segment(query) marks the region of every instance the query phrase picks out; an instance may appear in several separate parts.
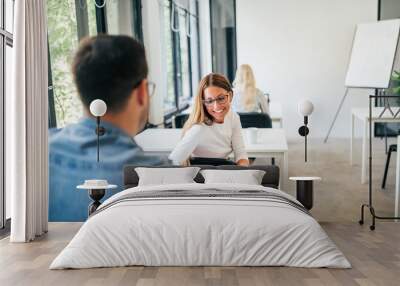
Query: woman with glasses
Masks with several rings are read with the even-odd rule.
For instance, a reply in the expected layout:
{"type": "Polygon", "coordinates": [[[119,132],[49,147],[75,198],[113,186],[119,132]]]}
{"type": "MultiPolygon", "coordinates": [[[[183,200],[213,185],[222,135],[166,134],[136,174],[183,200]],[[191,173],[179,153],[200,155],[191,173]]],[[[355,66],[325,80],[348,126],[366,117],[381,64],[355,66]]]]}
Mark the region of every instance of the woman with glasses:
{"type": "Polygon", "coordinates": [[[193,109],[183,128],[183,137],[169,157],[175,164],[186,164],[190,158],[215,158],[226,159],[233,151],[236,164],[245,166],[250,165],[245,150],[241,127],[240,119],[238,115],[230,109],[233,95],[232,87],[226,77],[220,74],[212,73],[201,79],[195,100],[193,109]]]}
{"type": "Polygon", "coordinates": [[[244,64],[239,66],[237,70],[235,79],[233,83],[234,89],[234,97],[232,105],[234,111],[239,112],[261,112],[269,114],[269,106],[268,97],[264,95],[262,91],[257,88],[255,79],[251,65],[244,64]]]}

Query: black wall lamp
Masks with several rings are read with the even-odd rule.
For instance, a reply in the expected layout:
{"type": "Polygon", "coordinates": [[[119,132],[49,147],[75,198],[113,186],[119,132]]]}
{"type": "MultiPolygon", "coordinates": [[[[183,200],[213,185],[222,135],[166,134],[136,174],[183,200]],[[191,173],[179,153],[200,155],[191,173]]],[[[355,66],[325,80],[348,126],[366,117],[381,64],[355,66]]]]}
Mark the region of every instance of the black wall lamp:
{"type": "Polygon", "coordinates": [[[100,117],[104,115],[107,111],[107,107],[106,103],[102,100],[98,99],[91,101],[90,107],[90,111],[92,115],[96,117],[97,122],[97,126],[95,131],[97,135],[97,162],[99,162],[99,147],[100,143],[99,138],[104,135],[106,130],[103,126],[100,126],[100,117]]]}
{"type": "Polygon", "coordinates": [[[312,103],[308,100],[304,100],[298,104],[298,113],[304,117],[304,125],[300,127],[298,131],[301,136],[305,137],[305,162],[307,162],[307,135],[309,134],[309,130],[307,126],[308,124],[308,117],[313,111],[314,107],[312,103]]]}

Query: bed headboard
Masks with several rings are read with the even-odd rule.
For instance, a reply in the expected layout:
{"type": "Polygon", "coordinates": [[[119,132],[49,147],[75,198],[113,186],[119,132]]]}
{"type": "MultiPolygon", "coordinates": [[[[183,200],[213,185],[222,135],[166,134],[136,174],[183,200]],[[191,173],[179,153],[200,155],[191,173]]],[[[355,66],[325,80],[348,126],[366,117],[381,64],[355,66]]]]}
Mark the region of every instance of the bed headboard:
{"type": "MultiPolygon", "coordinates": [[[[270,187],[278,189],[279,181],[279,167],[272,165],[267,166],[261,165],[254,165],[247,167],[229,165],[217,166],[212,166],[200,165],[195,167],[198,167],[202,169],[213,169],[228,170],[232,170],[253,169],[267,171],[262,180],[262,186],[270,187]]],[[[157,168],[184,168],[181,166],[151,166],[129,165],[125,165],[124,168],[123,173],[124,189],[135,187],[138,185],[139,178],[134,168],[140,167],[157,168]]],[[[198,183],[204,183],[204,179],[200,173],[193,179],[198,183]]]]}

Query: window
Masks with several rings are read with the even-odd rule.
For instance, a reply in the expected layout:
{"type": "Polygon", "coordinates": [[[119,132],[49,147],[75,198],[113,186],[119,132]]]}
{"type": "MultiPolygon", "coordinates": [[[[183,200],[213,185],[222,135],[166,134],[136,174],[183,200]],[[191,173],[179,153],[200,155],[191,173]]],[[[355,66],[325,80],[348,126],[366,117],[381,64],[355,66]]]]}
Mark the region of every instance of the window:
{"type": "MultiPolygon", "coordinates": [[[[6,99],[10,96],[12,90],[11,80],[13,64],[12,52],[13,42],[13,28],[14,6],[14,0],[0,0],[0,80],[0,150],[0,226],[1,230],[6,226],[6,222],[11,216],[10,208],[11,204],[10,200],[11,196],[6,190],[5,186],[5,160],[4,156],[5,152],[5,138],[4,134],[6,126],[4,119],[6,99]]],[[[10,229],[6,229],[7,232],[10,229]]]]}
{"type": "Polygon", "coordinates": [[[174,49],[172,38],[173,33],[172,32],[170,23],[171,15],[171,11],[172,1],[165,1],[164,14],[164,34],[165,42],[166,58],[167,76],[166,74],[167,80],[167,89],[166,93],[164,97],[164,110],[172,110],[176,108],[175,87],[175,79],[174,75],[175,73],[174,66],[175,68],[174,61],[174,57],[173,53],[174,49]]]}
{"type": "Polygon", "coordinates": [[[49,57],[49,127],[62,127],[69,123],[76,122],[83,114],[83,107],[80,101],[75,88],[71,72],[71,61],[80,41],[83,37],[95,35],[99,32],[103,33],[132,35],[142,41],[141,22],[141,0],[122,0],[118,1],[100,0],[48,0],[47,5],[49,57]]]}
{"type": "Polygon", "coordinates": [[[164,99],[164,110],[168,113],[175,113],[190,101],[197,86],[199,79],[199,71],[200,67],[198,55],[199,44],[198,27],[198,1],[192,0],[182,0],[178,1],[164,0],[164,47],[166,50],[166,56],[165,65],[166,63],[167,90],[164,99]]]}
{"type": "Polygon", "coordinates": [[[107,2],[106,9],[106,13],[107,33],[112,34],[118,34],[129,35],[143,42],[143,38],[141,24],[141,1],[123,0],[118,1],[111,1],[107,2]]]}
{"type": "Polygon", "coordinates": [[[55,0],[47,0],[47,7],[48,31],[48,37],[50,58],[51,78],[48,80],[53,84],[49,88],[53,96],[49,102],[54,102],[54,106],[48,106],[55,109],[57,127],[63,127],[68,123],[75,122],[82,116],[83,112],[82,105],[77,95],[70,70],[72,57],[78,45],[79,40],[93,31],[93,22],[88,20],[94,18],[94,9],[90,9],[91,0],[78,0],[80,1],[70,0],[61,1],[55,0]],[[91,28],[88,27],[91,22],[91,28]]]}
{"type": "Polygon", "coordinates": [[[13,32],[13,23],[14,17],[13,19],[14,11],[14,0],[5,0],[5,30],[10,33],[12,34],[13,32]]]}
{"type": "Polygon", "coordinates": [[[236,27],[236,21],[235,0],[210,0],[211,33],[212,43],[212,61],[213,71],[226,75],[231,82],[235,79],[234,78],[237,66],[236,27]]]}
{"type": "MultiPolygon", "coordinates": [[[[384,20],[395,19],[400,17],[400,1],[384,0],[378,0],[378,20],[384,20]]],[[[389,136],[396,136],[400,134],[400,123],[374,123],[374,130],[375,136],[382,137],[386,135],[389,136]]],[[[389,89],[385,91],[387,95],[397,95],[399,93],[393,94],[393,88],[398,87],[399,83],[396,81],[391,81],[389,89]]],[[[400,106],[400,99],[389,99],[390,105],[393,106],[400,106]]],[[[376,100],[376,106],[383,106],[384,104],[383,100],[376,100]]],[[[400,71],[399,63],[395,63],[394,70],[400,71]]],[[[375,94],[378,95],[378,93],[375,94]]]]}

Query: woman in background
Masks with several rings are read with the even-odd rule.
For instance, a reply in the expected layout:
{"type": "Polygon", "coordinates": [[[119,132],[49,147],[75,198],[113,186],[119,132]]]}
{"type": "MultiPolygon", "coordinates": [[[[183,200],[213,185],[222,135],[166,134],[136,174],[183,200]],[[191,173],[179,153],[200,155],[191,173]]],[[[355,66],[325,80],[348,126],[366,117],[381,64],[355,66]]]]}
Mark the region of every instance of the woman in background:
{"type": "Polygon", "coordinates": [[[251,66],[246,64],[244,64],[239,66],[237,70],[235,79],[233,85],[234,85],[233,110],[237,112],[261,112],[269,114],[269,107],[268,98],[264,95],[262,91],[257,88],[255,79],[251,66]]]}
{"type": "Polygon", "coordinates": [[[236,164],[245,166],[249,165],[248,158],[244,146],[240,120],[239,116],[234,112],[230,108],[233,95],[232,87],[226,77],[220,74],[211,73],[203,78],[200,82],[197,95],[194,102],[193,110],[190,115],[183,128],[183,136],[181,140],[172,152],[168,158],[176,164],[185,164],[188,159],[197,157],[204,158],[217,158],[226,159],[233,151],[236,164]]]}

